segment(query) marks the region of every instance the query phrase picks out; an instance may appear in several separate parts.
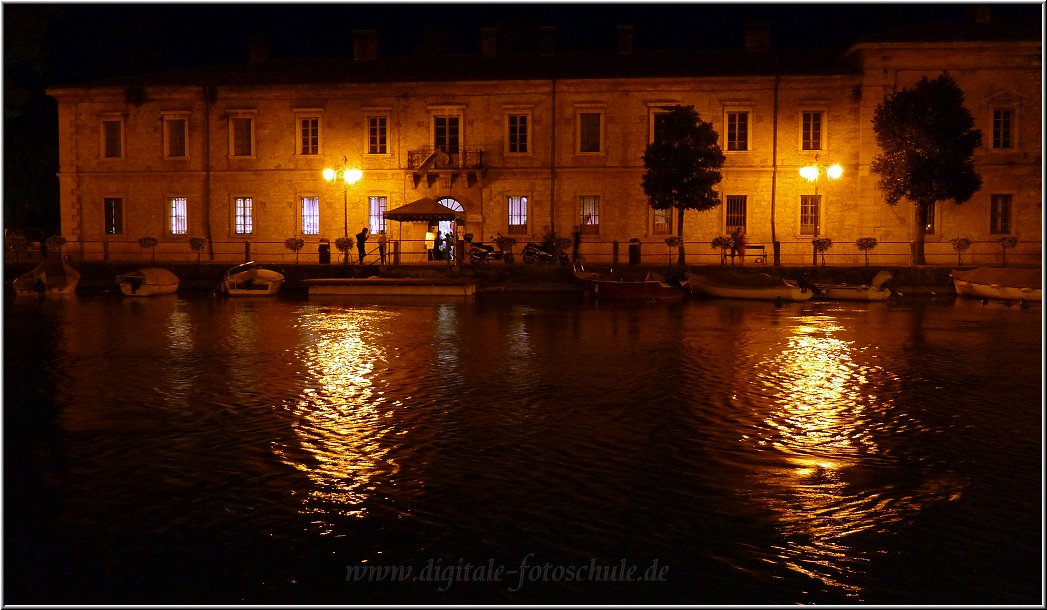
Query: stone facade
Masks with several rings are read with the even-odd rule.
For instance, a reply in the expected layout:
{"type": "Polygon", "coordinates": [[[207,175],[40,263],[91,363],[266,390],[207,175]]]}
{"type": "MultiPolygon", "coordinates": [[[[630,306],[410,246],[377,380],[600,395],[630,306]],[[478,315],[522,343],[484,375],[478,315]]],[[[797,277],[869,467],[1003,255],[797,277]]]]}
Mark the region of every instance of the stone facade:
{"type": "MultiPolygon", "coordinates": [[[[869,167],[877,151],[871,116],[886,94],[947,70],[957,80],[985,141],[974,157],[984,187],[966,204],[939,203],[926,250],[928,264],[950,264],[957,259],[949,240],[962,235],[975,242],[964,262],[991,264],[1000,260],[999,234],[992,231],[992,196],[1011,196],[1008,233],[1021,240],[1008,261],[1040,262],[1042,223],[1042,86],[1040,41],[863,42],[818,66],[786,62],[774,50],[676,58],[670,70],[663,55],[634,53],[627,30],[618,53],[584,62],[547,51],[533,61],[499,56],[488,30],[482,54],[445,75],[419,74],[406,63],[369,54],[322,65],[271,61],[261,52],[240,69],[218,69],[49,90],[59,105],[61,216],[66,254],[88,260],[148,260],[139,237],[158,237],[157,260],[193,261],[189,237],[208,239],[204,260],[239,262],[246,256],[265,261],[294,261],[283,242],[292,235],[306,239],[301,260],[313,260],[321,241],[354,234],[372,222],[369,198],[384,198],[387,211],[422,198],[457,201],[466,219],[458,229],[486,242],[499,233],[523,242],[542,240],[548,233],[569,236],[583,219],[582,202],[598,202],[598,229],[584,234],[580,252],[592,262],[610,262],[615,249],[639,238],[644,262],[667,261],[664,227],[658,227],[641,188],[643,150],[653,136],[655,114],[669,105],[691,105],[718,131],[727,158],[719,190],[723,198],[744,196],[744,226],[750,243],[779,243],[782,264],[810,264],[812,255],[810,226],[802,227],[801,197],[817,193],[822,199],[817,235],[833,239],[828,264],[861,264],[864,255],[853,246],[858,237],[875,237],[880,243],[870,257],[878,265],[907,265],[912,224],[912,205],[886,206],[869,167]],[[798,174],[802,165],[842,165],[841,178],[810,183],[798,174]],[[360,168],[363,178],[348,188],[323,180],[324,167],[360,168]],[[994,110],[1007,110],[1012,131],[1009,148],[993,147],[994,110]],[[747,117],[745,150],[729,150],[730,120],[747,117]],[[509,199],[526,197],[526,223],[510,228],[509,199]],[[804,116],[820,119],[818,143],[804,147],[804,116]],[[319,230],[310,233],[302,198],[317,200],[319,230]],[[237,228],[237,198],[250,198],[250,227],[237,228]],[[450,134],[457,134],[458,154],[429,156],[450,134]],[[376,127],[384,127],[384,150],[374,150],[376,127]],[[347,71],[343,79],[331,74],[330,64],[347,71]],[[172,212],[173,200],[184,201],[182,212],[172,212]],[[235,125],[251,127],[237,138],[235,125]],[[246,142],[251,150],[234,154],[246,142]]],[[[730,231],[727,204],[710,211],[686,213],[683,234],[690,263],[718,262],[711,240],[730,231]]],[[[425,222],[388,225],[407,262],[424,259],[425,222]]]]}

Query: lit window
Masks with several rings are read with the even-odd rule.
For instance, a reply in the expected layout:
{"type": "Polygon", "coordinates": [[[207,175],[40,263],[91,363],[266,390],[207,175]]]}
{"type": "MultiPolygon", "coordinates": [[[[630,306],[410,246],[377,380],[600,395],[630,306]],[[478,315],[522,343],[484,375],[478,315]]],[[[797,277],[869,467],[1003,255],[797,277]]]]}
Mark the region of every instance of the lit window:
{"type": "Polygon", "coordinates": [[[187,199],[184,197],[171,197],[168,204],[169,212],[169,229],[171,234],[180,235],[187,233],[187,199]]]}
{"type": "Polygon", "coordinates": [[[174,118],[169,118],[165,117],[163,134],[164,140],[164,158],[187,158],[188,120],[182,117],[174,118]]]}
{"type": "Polygon", "coordinates": [[[1014,147],[1013,136],[1014,111],[1011,109],[994,109],[993,114],[992,143],[992,147],[996,149],[1007,149],[1014,147]]]}
{"type": "Polygon", "coordinates": [[[579,228],[581,233],[595,234],[599,233],[599,210],[600,196],[581,196],[579,200],[580,219],[579,228]]]}
{"type": "Polygon", "coordinates": [[[104,233],[108,235],[115,235],[124,233],[123,224],[123,198],[104,198],[104,233]]]}
{"type": "Polygon", "coordinates": [[[299,154],[306,156],[314,156],[319,154],[319,117],[313,116],[299,118],[299,154]]]}
{"type": "Polygon", "coordinates": [[[510,196],[508,199],[508,234],[528,234],[528,198],[525,196],[510,196]]]}
{"type": "Polygon", "coordinates": [[[102,153],[104,158],[111,159],[116,159],[123,158],[123,120],[105,120],[101,122],[102,130],[102,153]]]}
{"type": "Polygon", "coordinates": [[[993,234],[999,234],[1006,235],[1011,233],[1012,203],[1012,195],[1006,194],[992,194],[991,199],[990,224],[990,232],[993,234]]]}
{"type": "Polygon", "coordinates": [[[932,202],[926,207],[925,230],[925,234],[935,234],[936,203],[932,202]]]}
{"type": "Polygon", "coordinates": [[[727,151],[744,151],[749,149],[749,112],[728,112],[726,121],[727,125],[727,151]]]}
{"type": "Polygon", "coordinates": [[[387,198],[382,196],[369,196],[369,229],[371,233],[378,233],[386,229],[385,213],[387,208],[387,198]]]}
{"type": "Polygon", "coordinates": [[[664,209],[653,209],[652,233],[655,235],[672,235],[672,208],[666,208],[664,209]]]}
{"type": "Polygon", "coordinates": [[[800,223],[800,234],[804,235],[817,236],[820,228],[820,195],[801,195],[800,223]]]}
{"type": "Polygon", "coordinates": [[[602,151],[601,140],[601,135],[602,113],[598,112],[583,112],[578,114],[578,124],[579,152],[584,153],[598,153],[602,151]]]}
{"type": "Polygon", "coordinates": [[[368,118],[368,154],[388,154],[387,136],[388,120],[386,116],[372,116],[368,118]]]}
{"type": "Polygon", "coordinates": [[[525,153],[529,152],[528,140],[529,136],[529,119],[528,115],[520,114],[510,114],[507,118],[507,126],[508,130],[507,139],[507,152],[512,153],[525,153]]]}
{"type": "Polygon", "coordinates": [[[315,196],[306,196],[301,198],[301,220],[302,233],[306,235],[315,235],[319,234],[319,198],[315,196]]]}
{"type": "Polygon", "coordinates": [[[725,225],[728,233],[739,227],[745,232],[746,230],[747,206],[747,195],[728,195],[726,198],[726,204],[725,225]]]}
{"type": "Polygon", "coordinates": [[[240,235],[253,233],[253,201],[251,197],[237,197],[235,200],[235,233],[240,235]]]}
{"type": "Polygon", "coordinates": [[[822,150],[823,126],[823,112],[802,112],[802,150],[822,150]]]}

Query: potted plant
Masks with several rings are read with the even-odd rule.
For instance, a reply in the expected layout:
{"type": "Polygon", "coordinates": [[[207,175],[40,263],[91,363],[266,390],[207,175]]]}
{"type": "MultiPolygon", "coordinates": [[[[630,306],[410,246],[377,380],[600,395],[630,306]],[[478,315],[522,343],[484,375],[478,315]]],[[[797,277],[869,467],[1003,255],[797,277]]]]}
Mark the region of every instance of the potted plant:
{"type": "Polygon", "coordinates": [[[671,268],[672,265],[672,258],[673,250],[679,246],[681,242],[680,238],[677,236],[670,236],[665,239],[665,242],[669,249],[669,259],[668,263],[671,268]]]}
{"type": "Polygon", "coordinates": [[[962,253],[971,247],[971,242],[968,238],[960,236],[952,239],[951,242],[953,249],[957,252],[958,260],[958,265],[962,265],[962,253]]]}
{"type": "Polygon", "coordinates": [[[342,252],[343,264],[348,264],[349,252],[353,247],[354,243],[353,239],[349,237],[342,237],[335,240],[335,245],[336,249],[342,252]]]}
{"type": "Polygon", "coordinates": [[[196,263],[199,264],[200,260],[201,254],[206,244],[206,239],[201,237],[191,237],[189,241],[190,248],[197,253],[196,263]]]}
{"type": "Polygon", "coordinates": [[[864,253],[865,261],[865,266],[869,266],[868,251],[874,249],[878,244],[878,240],[874,237],[859,237],[855,243],[857,248],[864,253]]]}
{"type": "Polygon", "coordinates": [[[295,253],[296,261],[296,266],[299,262],[299,251],[304,247],[305,243],[303,239],[295,237],[290,237],[285,240],[284,244],[286,248],[291,250],[295,253]]]}
{"type": "Polygon", "coordinates": [[[151,260],[154,265],[155,263],[155,248],[159,242],[157,238],[149,236],[139,238],[138,242],[141,247],[146,248],[151,248],[152,250],[151,260]]]}
{"type": "Polygon", "coordinates": [[[714,249],[720,248],[721,253],[721,265],[725,265],[726,261],[726,251],[733,247],[733,238],[721,235],[713,239],[710,246],[714,249]]]}
{"type": "Polygon", "coordinates": [[[1010,235],[999,238],[998,242],[1001,246],[1003,257],[1003,264],[1005,267],[1007,263],[1006,256],[1006,251],[1017,246],[1018,241],[1016,237],[1010,235]]]}
{"type": "Polygon", "coordinates": [[[821,255],[822,266],[825,267],[825,252],[832,247],[832,240],[829,238],[817,238],[812,240],[812,244],[816,252],[821,255]]]}

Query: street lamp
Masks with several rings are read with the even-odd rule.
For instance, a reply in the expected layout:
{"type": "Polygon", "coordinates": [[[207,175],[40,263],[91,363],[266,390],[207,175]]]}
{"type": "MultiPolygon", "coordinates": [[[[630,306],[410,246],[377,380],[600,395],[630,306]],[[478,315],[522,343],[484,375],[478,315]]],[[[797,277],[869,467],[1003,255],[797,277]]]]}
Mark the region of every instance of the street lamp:
{"type": "Polygon", "coordinates": [[[347,196],[348,188],[360,180],[362,176],[361,170],[344,166],[347,162],[345,157],[343,157],[343,167],[337,169],[325,168],[322,173],[324,179],[331,184],[335,183],[340,174],[344,182],[343,195],[344,235],[348,237],[347,206],[347,196]]]}
{"type": "MultiPolygon", "coordinates": [[[[816,155],[814,164],[801,167],[799,170],[801,177],[814,184],[814,200],[817,210],[814,216],[814,237],[817,238],[820,231],[819,227],[821,211],[820,200],[818,197],[818,182],[823,172],[829,181],[838,179],[842,176],[843,168],[838,164],[833,164],[829,166],[823,165],[818,162],[818,156],[816,155]]],[[[813,248],[813,264],[817,266],[818,253],[817,248],[813,248]]]]}

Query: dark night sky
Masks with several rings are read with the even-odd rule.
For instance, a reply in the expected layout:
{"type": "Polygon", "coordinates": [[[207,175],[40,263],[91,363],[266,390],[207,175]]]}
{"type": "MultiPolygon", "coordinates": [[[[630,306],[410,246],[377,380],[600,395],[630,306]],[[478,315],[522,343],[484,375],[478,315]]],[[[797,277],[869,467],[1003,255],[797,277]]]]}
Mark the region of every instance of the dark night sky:
{"type": "MultiPolygon", "coordinates": [[[[168,3],[69,3],[65,4],[5,2],[3,6],[4,66],[4,214],[6,224],[56,224],[57,215],[57,119],[53,101],[45,96],[44,87],[81,83],[122,74],[149,73],[196,66],[247,61],[250,35],[263,33],[269,38],[271,59],[351,56],[353,29],[378,29],[381,54],[410,54],[426,42],[452,51],[477,52],[480,27],[498,26],[505,32],[525,32],[544,25],[557,26],[557,50],[614,50],[617,25],[634,25],[636,50],[741,48],[745,22],[770,22],[772,48],[841,48],[864,35],[931,21],[964,19],[974,4],[856,3],[540,3],[168,3]]],[[[1043,5],[1037,1],[1018,4],[989,3],[994,14],[1019,14],[1042,23],[1043,5]]]]}

